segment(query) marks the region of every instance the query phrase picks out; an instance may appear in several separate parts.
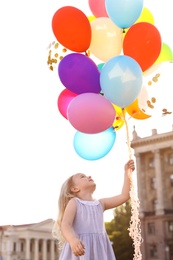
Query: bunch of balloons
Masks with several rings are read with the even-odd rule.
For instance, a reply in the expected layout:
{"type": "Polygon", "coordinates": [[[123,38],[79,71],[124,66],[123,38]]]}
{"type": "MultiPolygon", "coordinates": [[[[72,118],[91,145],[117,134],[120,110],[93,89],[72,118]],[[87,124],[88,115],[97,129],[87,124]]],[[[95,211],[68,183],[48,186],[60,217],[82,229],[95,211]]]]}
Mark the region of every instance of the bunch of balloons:
{"type": "Polygon", "coordinates": [[[64,87],[58,98],[57,104],[60,112],[70,123],[77,131],[73,139],[74,148],[78,155],[87,160],[96,160],[101,158],[107,154],[112,148],[116,139],[116,130],[118,130],[124,125],[124,114],[127,113],[136,119],[147,119],[152,115],[147,113],[147,105],[148,97],[143,85],[143,78],[148,72],[156,67],[163,61],[173,61],[173,55],[168,45],[162,42],[161,36],[159,31],[154,24],[154,19],[152,14],[147,8],[143,6],[143,0],[134,1],[130,0],[88,0],[89,7],[93,16],[87,17],[84,12],[77,8],[72,6],[66,6],[62,7],[55,12],[52,19],[52,29],[56,39],[66,50],[71,50],[59,62],[57,70],[59,78],[64,87]],[[100,62],[94,62],[95,59],[100,62]]]}

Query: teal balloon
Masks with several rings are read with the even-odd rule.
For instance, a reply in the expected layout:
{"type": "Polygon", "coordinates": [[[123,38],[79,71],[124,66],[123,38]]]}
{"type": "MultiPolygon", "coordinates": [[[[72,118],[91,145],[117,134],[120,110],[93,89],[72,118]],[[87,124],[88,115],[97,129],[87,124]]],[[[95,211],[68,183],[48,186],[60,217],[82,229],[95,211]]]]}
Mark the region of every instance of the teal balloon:
{"type": "Polygon", "coordinates": [[[101,63],[97,65],[98,68],[101,73],[102,67],[103,67],[105,63],[101,63]]]}
{"type": "Polygon", "coordinates": [[[86,160],[97,160],[102,158],[108,154],[112,148],[115,142],[116,138],[116,133],[113,128],[114,127],[111,127],[106,130],[102,132],[94,134],[88,134],[77,131],[74,136],[73,143],[74,148],[77,154],[82,158],[86,160]]]}
{"type": "Polygon", "coordinates": [[[134,24],[139,17],[142,11],[143,7],[143,0],[136,0],[138,1],[130,0],[105,0],[105,5],[107,13],[110,19],[119,27],[124,29],[129,27],[134,24]]]}
{"type": "Polygon", "coordinates": [[[124,108],[128,106],[134,102],[138,96],[142,88],[143,78],[143,76],[141,68],[139,64],[132,58],[128,56],[122,55],[118,56],[116,56],[107,61],[103,67],[100,74],[100,83],[102,92],[107,99],[112,103],[122,108],[124,108]]]}

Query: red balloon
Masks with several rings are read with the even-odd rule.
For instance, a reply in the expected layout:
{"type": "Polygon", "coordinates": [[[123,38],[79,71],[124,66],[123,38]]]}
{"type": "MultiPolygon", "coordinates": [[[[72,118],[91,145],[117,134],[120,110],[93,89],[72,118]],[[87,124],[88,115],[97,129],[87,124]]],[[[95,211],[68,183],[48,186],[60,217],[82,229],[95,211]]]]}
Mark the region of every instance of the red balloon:
{"type": "Polygon", "coordinates": [[[77,8],[70,6],[66,6],[57,10],[54,15],[52,19],[52,29],[55,36],[58,42],[60,42],[62,45],[70,50],[77,52],[84,52],[89,48],[91,40],[91,28],[90,23],[87,17],[82,11],[77,8]]]}
{"type": "Polygon", "coordinates": [[[162,44],[161,36],[157,28],[152,24],[145,22],[139,22],[130,27],[126,34],[124,38],[123,45],[123,49],[124,55],[130,56],[138,62],[143,72],[145,71],[152,66],[158,57],[160,53],[162,44]]]}
{"type": "Polygon", "coordinates": [[[57,105],[60,113],[61,113],[61,115],[67,119],[67,109],[69,104],[72,100],[73,98],[77,96],[78,95],[72,92],[67,89],[64,89],[60,94],[57,101],[57,105]]]}

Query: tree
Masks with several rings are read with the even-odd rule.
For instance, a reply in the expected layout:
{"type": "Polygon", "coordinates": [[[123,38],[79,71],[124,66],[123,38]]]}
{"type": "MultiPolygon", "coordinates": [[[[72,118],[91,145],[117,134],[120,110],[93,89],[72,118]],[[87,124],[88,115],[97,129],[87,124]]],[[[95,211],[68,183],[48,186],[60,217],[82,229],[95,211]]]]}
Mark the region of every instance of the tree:
{"type": "Polygon", "coordinates": [[[106,222],[105,224],[108,235],[113,245],[113,249],[117,260],[132,260],[133,258],[134,250],[133,246],[133,242],[130,236],[129,235],[129,231],[128,229],[130,224],[131,210],[130,202],[129,201],[124,204],[116,208],[114,212],[114,219],[110,222],[106,222]]]}

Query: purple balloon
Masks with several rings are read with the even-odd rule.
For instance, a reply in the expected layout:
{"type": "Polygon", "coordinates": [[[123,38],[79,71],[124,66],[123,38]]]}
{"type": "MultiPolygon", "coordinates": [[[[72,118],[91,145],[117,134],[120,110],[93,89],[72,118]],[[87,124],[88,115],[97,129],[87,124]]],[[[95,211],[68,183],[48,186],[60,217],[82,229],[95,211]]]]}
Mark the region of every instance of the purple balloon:
{"type": "Polygon", "coordinates": [[[73,54],[66,55],[60,62],[58,68],[58,72],[60,80],[65,87],[69,90],[77,94],[86,93],[90,92],[93,93],[100,93],[101,88],[100,83],[100,72],[97,66],[89,57],[79,53],[71,53],[73,54]]]}

